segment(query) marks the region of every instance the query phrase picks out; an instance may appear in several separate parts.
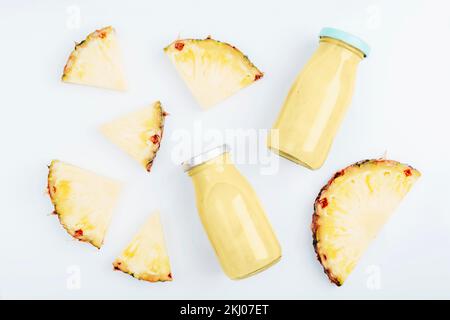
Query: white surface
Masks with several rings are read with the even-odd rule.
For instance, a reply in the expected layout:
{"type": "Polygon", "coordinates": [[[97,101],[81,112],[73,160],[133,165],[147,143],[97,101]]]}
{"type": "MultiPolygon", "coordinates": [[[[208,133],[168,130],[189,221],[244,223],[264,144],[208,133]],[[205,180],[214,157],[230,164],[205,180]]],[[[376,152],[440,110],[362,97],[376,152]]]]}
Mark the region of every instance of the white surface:
{"type": "Polygon", "coordinates": [[[132,1],[122,5],[104,1],[76,1],[2,1],[0,5],[0,35],[1,41],[0,80],[2,156],[0,162],[1,181],[0,296],[4,298],[135,298],[142,299],[203,298],[450,298],[450,214],[448,205],[450,169],[449,135],[450,5],[448,1],[296,1],[157,1],[132,1]],[[172,135],[179,129],[193,131],[195,120],[206,128],[270,128],[294,78],[317,46],[317,34],[322,26],[334,26],[360,35],[372,45],[372,54],[360,67],[355,97],[326,163],[319,171],[311,171],[280,159],[278,174],[261,176],[259,164],[237,166],[254,186],[262,201],[283,247],[283,260],[265,272],[244,281],[230,281],[221,271],[197,216],[191,182],[170,155],[177,144],[172,135]],[[389,157],[416,166],[423,175],[343,286],[339,289],[329,283],[314,255],[310,227],[313,201],[320,188],[335,171],[358,160],[382,156],[386,150],[389,157]],[[47,165],[54,157],[123,181],[126,187],[101,251],[71,239],[51,213],[52,207],[45,193],[47,165]],[[204,37],[209,35],[237,46],[266,74],[263,79],[208,112],[202,112],[161,49],[179,36],[184,37],[204,37]],[[61,72],[75,41],[81,41],[90,31],[111,24],[117,29],[124,54],[130,90],[123,93],[60,83],[61,72]],[[165,137],[151,174],[146,174],[137,164],[99,134],[96,127],[103,122],[157,100],[161,100],[171,115],[167,118],[165,137]],[[175,281],[153,284],[138,281],[112,269],[111,262],[153,210],[161,210],[175,281]],[[80,26],[75,29],[71,14],[80,8],[80,26]],[[81,287],[75,286],[79,270],[81,287]]]}

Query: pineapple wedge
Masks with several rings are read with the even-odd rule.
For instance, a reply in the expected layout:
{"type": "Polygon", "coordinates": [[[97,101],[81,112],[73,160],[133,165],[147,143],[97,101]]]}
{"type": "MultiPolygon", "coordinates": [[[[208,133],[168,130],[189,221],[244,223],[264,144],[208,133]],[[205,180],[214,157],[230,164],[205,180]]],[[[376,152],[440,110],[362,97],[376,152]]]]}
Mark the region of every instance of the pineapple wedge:
{"type": "Polygon", "coordinates": [[[200,105],[205,108],[210,107],[220,102],[238,91],[263,77],[263,73],[256,68],[245,55],[232,45],[212,39],[209,37],[203,40],[190,39],[176,40],[164,49],[179,73],[200,105]]]}
{"type": "Polygon", "coordinates": [[[338,286],[342,285],[357,263],[364,252],[410,189],[420,176],[420,172],[407,165],[395,161],[379,159],[381,160],[366,160],[352,165],[336,173],[322,189],[315,200],[313,217],[312,221],[313,243],[318,258],[330,280],[338,286]]]}
{"type": "Polygon", "coordinates": [[[166,249],[160,217],[159,213],[153,213],[139,232],[133,239],[126,249],[122,252],[121,256],[113,262],[114,269],[123,271],[138,279],[151,282],[164,281],[172,281],[172,276],[169,259],[166,249]]]}
{"type": "Polygon", "coordinates": [[[108,178],[99,176],[91,172],[57,160],[53,160],[49,166],[48,183],[48,192],[55,209],[53,213],[57,214],[62,225],[70,235],[79,240],[88,242],[98,248],[102,246],[104,238],[110,222],[113,210],[121,188],[119,183],[108,178]]]}
{"type": "Polygon", "coordinates": [[[100,130],[105,136],[142,165],[149,173],[154,160],[159,149],[163,133],[165,117],[167,114],[163,109],[160,102],[156,101],[153,105],[131,113],[105,124],[101,126],[100,130]]]}
{"type": "Polygon", "coordinates": [[[62,80],[64,82],[86,85],[122,91],[126,90],[126,83],[123,70],[121,53],[119,47],[115,31],[112,27],[105,27],[88,35],[85,40],[77,44],[69,57],[64,69],[62,80]]]}

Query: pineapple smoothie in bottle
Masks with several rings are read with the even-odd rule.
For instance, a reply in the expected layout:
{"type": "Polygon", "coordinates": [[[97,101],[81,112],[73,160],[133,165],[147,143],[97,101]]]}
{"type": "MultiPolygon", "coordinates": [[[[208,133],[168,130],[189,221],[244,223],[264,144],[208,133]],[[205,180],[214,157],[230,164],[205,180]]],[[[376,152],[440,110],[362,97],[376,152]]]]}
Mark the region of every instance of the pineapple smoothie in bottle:
{"type": "Polygon", "coordinates": [[[195,188],[197,209],[205,230],[218,258],[223,270],[230,279],[242,279],[262,271],[279,261],[281,257],[281,248],[257,196],[248,181],[240,173],[230,161],[229,148],[226,144],[215,148],[197,156],[183,163],[184,169],[192,179],[195,188]]]}
{"type": "Polygon", "coordinates": [[[352,97],[358,63],[369,54],[369,46],[361,39],[338,29],[330,28],[323,28],[319,35],[320,40],[318,48],[300,73],[292,86],[270,134],[268,138],[268,148],[286,158],[311,169],[320,168],[326,159],[334,138],[345,114],[352,97]]]}

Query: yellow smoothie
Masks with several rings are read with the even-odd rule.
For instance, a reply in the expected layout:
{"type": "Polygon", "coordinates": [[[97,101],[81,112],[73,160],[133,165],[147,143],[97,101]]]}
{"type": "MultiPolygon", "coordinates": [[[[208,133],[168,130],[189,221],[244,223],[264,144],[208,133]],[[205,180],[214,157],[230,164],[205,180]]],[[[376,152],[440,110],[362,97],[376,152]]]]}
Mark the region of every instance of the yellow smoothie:
{"type": "Polygon", "coordinates": [[[195,166],[187,172],[192,179],[195,188],[197,209],[205,230],[223,269],[227,276],[232,279],[242,279],[264,270],[281,259],[281,248],[256,194],[251,186],[231,162],[228,151],[200,164],[195,166]]]}
{"type": "Polygon", "coordinates": [[[268,147],[283,157],[312,169],[316,169],[322,166],[327,157],[334,138],[341,123],[352,98],[357,68],[359,63],[365,56],[364,52],[340,40],[329,37],[321,37],[319,47],[308,62],[293,84],[275,123],[273,127],[274,132],[268,138],[268,147]]]}

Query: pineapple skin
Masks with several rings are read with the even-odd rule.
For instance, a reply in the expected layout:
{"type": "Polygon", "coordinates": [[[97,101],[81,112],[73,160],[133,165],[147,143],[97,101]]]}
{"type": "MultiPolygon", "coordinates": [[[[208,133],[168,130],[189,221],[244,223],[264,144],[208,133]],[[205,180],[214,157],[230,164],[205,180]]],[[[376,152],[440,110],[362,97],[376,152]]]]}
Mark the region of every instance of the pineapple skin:
{"type": "Polygon", "coordinates": [[[234,46],[226,42],[224,42],[214,39],[212,39],[210,35],[204,39],[188,39],[190,38],[183,39],[179,39],[174,41],[163,49],[165,53],[173,47],[177,49],[177,47],[181,44],[183,47],[185,42],[194,42],[211,41],[218,44],[226,46],[235,50],[238,54],[243,56],[246,61],[252,70],[253,68],[256,72],[255,76],[254,81],[256,81],[260,79],[264,76],[264,73],[259,70],[244,53],[234,46]]]}
{"type": "Polygon", "coordinates": [[[419,171],[411,166],[393,160],[379,159],[368,159],[360,161],[348,166],[341,170],[335,173],[325,186],[322,187],[318,195],[315,200],[313,207],[314,207],[314,212],[312,216],[311,230],[312,230],[313,245],[318,261],[323,266],[324,272],[327,276],[331,282],[338,286],[342,286],[345,279],[343,280],[333,273],[333,270],[325,266],[325,256],[318,246],[319,241],[318,238],[318,231],[320,228],[319,220],[320,218],[318,211],[320,207],[320,202],[324,193],[326,192],[336,179],[344,175],[348,169],[356,167],[360,167],[369,164],[387,164],[393,166],[404,166],[405,170],[410,170],[408,175],[417,175],[419,178],[421,174],[419,171]]]}
{"type": "Polygon", "coordinates": [[[155,104],[154,108],[156,108],[159,115],[160,121],[160,125],[159,129],[156,133],[156,134],[159,138],[159,140],[155,143],[153,143],[153,145],[146,167],[145,167],[147,172],[150,172],[152,167],[158,151],[159,151],[164,132],[165,118],[168,114],[163,108],[161,102],[157,101],[155,104]]]}
{"type": "Polygon", "coordinates": [[[151,282],[162,282],[173,281],[173,278],[171,272],[167,275],[156,275],[148,273],[143,275],[138,276],[134,274],[122,260],[118,259],[116,259],[113,263],[113,269],[115,270],[119,270],[131,276],[136,279],[151,282]]]}

